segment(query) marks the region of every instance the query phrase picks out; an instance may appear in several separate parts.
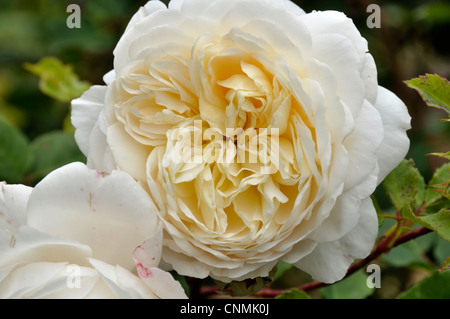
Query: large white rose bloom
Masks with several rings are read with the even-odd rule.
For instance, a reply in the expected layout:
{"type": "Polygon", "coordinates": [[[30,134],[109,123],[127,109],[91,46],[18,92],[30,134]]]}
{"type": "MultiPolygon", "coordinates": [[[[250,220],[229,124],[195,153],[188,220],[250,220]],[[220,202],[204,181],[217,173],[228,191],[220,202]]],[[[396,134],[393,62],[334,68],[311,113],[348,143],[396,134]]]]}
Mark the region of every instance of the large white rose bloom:
{"type": "Polygon", "coordinates": [[[72,163],[51,173],[33,189],[22,185],[8,185],[0,182],[0,298],[183,298],[187,298],[181,286],[169,273],[157,268],[161,254],[162,236],[153,205],[147,194],[128,174],[115,171],[108,176],[89,169],[82,163],[72,163]],[[143,251],[147,252],[145,258],[141,257],[143,251]]]}
{"type": "Polygon", "coordinates": [[[376,187],[407,153],[409,142],[406,132],[410,127],[410,118],[404,103],[391,92],[377,85],[377,70],[366,41],[343,13],[332,11],[306,13],[288,0],[172,0],[168,7],[158,1],[150,1],[134,15],[114,51],[114,69],[103,77],[107,86],[94,86],[73,103],[72,121],[76,129],[76,140],[88,159],[88,166],[103,171],[118,169],[128,172],[151,194],[164,226],[163,261],[182,275],[204,278],[208,275],[225,282],[268,275],[281,259],[311,274],[317,280],[329,283],[342,279],[353,260],[369,255],[377,234],[377,218],[370,196],[376,187]],[[259,153],[272,153],[270,170],[260,156],[256,162],[244,161],[236,150],[243,149],[246,156],[252,153],[238,135],[244,131],[258,137],[259,153]],[[188,147],[202,155],[201,160],[188,161],[181,153],[188,147]],[[200,143],[190,143],[191,139],[179,133],[181,129],[200,134],[200,143]],[[213,143],[232,156],[233,162],[210,151],[213,143]]]}

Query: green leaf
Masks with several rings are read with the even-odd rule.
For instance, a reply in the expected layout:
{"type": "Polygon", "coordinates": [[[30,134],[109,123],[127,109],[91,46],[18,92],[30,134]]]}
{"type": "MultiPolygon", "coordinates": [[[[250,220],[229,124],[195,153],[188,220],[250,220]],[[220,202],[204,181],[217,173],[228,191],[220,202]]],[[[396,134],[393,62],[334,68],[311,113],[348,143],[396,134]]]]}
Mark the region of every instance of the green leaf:
{"type": "Polygon", "coordinates": [[[29,155],[28,148],[28,141],[21,131],[10,125],[0,120],[0,181],[5,181],[9,183],[22,183],[29,155]]]}
{"type": "Polygon", "coordinates": [[[381,226],[383,223],[384,219],[383,214],[384,214],[379,205],[378,201],[374,195],[372,195],[371,198],[373,204],[377,214],[378,222],[378,227],[382,227],[381,226]]]}
{"type": "Polygon", "coordinates": [[[69,163],[79,161],[85,163],[86,159],[79,149],[74,139],[73,135],[58,131],[53,132],[42,135],[35,139],[31,144],[30,148],[33,155],[33,160],[29,165],[29,170],[35,179],[39,179],[45,176],[49,173],[57,168],[69,163]]]}
{"type": "Polygon", "coordinates": [[[248,279],[241,281],[232,281],[229,283],[225,283],[218,280],[215,280],[219,287],[223,290],[230,288],[230,295],[234,297],[240,297],[252,295],[258,292],[263,289],[272,282],[275,275],[277,271],[276,265],[269,273],[269,277],[259,277],[248,279]]]}
{"type": "MultiPolygon", "coordinates": [[[[233,281],[223,286],[223,289],[230,288],[231,290],[231,296],[236,297],[240,297],[252,295],[258,292],[267,286],[271,281],[269,278],[261,277],[257,277],[252,279],[247,279],[243,281],[233,281]]],[[[221,286],[219,282],[219,286],[221,286]]]]}
{"type": "Polygon", "coordinates": [[[420,237],[393,248],[389,253],[382,256],[381,259],[382,261],[387,263],[392,266],[397,267],[405,267],[413,265],[419,265],[427,268],[431,265],[427,265],[428,261],[426,254],[430,249],[434,243],[436,239],[433,235],[433,232],[428,234],[420,237]]]}
{"type": "Polygon", "coordinates": [[[294,288],[292,290],[286,291],[284,292],[280,295],[274,298],[277,299],[311,299],[311,297],[304,291],[294,288]]]}
{"type": "Polygon", "coordinates": [[[373,294],[375,288],[370,288],[367,284],[367,279],[368,277],[363,268],[357,272],[345,279],[332,285],[326,287],[321,289],[322,296],[327,299],[364,299],[373,294]]]}
{"type": "Polygon", "coordinates": [[[275,281],[281,277],[282,277],[285,272],[294,267],[290,264],[282,261],[281,260],[278,264],[275,275],[274,276],[273,281],[275,281]]]}
{"type": "Polygon", "coordinates": [[[36,64],[25,63],[24,66],[27,70],[39,76],[40,77],[39,86],[43,93],[59,101],[68,102],[75,98],[79,97],[85,91],[89,88],[90,84],[87,82],[79,80],[77,75],[75,74],[71,65],[64,65],[61,61],[54,57],[45,57],[36,64]]]}
{"type": "Polygon", "coordinates": [[[450,242],[445,241],[438,237],[437,243],[436,244],[432,252],[432,255],[438,263],[444,263],[446,259],[450,256],[450,242]]]}
{"type": "Polygon", "coordinates": [[[405,82],[409,87],[416,90],[421,95],[422,99],[426,102],[428,106],[435,107],[446,111],[450,117],[450,82],[446,79],[439,76],[435,74],[427,74],[424,76],[419,76],[418,78],[414,78],[405,82]]]}
{"type": "Polygon", "coordinates": [[[420,216],[416,216],[409,206],[406,208],[402,209],[402,217],[408,220],[412,221],[421,225],[435,232],[443,239],[450,242],[450,208],[442,208],[437,212],[432,214],[420,216]]]}
{"type": "Polygon", "coordinates": [[[400,299],[450,299],[450,289],[447,287],[450,287],[450,272],[448,269],[447,271],[439,272],[433,274],[414,285],[408,290],[404,292],[397,297],[400,299]]]}
{"type": "Polygon", "coordinates": [[[425,193],[425,201],[426,207],[434,203],[439,200],[443,197],[445,193],[439,192],[439,189],[448,190],[448,186],[450,182],[450,162],[446,163],[436,170],[428,184],[429,186],[425,193]]]}
{"type": "Polygon", "coordinates": [[[450,160],[450,151],[445,153],[437,152],[426,154],[429,155],[440,157],[445,159],[450,160]]]}
{"type": "Polygon", "coordinates": [[[419,217],[422,225],[434,231],[443,239],[450,242],[450,208],[444,208],[437,213],[429,215],[419,217]]]}
{"type": "Polygon", "coordinates": [[[392,203],[397,210],[401,210],[402,208],[406,207],[414,202],[418,193],[422,192],[422,190],[419,191],[419,187],[422,188],[426,184],[422,183],[423,178],[419,172],[414,166],[414,163],[412,159],[408,160],[404,159],[383,181],[383,185],[392,203]]]}
{"type": "Polygon", "coordinates": [[[450,269],[450,257],[447,257],[447,258],[444,262],[442,266],[439,268],[439,272],[442,272],[450,269]]]}
{"type": "Polygon", "coordinates": [[[425,3],[419,6],[413,11],[413,15],[415,19],[419,22],[423,22],[431,24],[436,24],[447,23],[450,18],[450,4],[448,3],[438,1],[436,2],[425,3]]]}

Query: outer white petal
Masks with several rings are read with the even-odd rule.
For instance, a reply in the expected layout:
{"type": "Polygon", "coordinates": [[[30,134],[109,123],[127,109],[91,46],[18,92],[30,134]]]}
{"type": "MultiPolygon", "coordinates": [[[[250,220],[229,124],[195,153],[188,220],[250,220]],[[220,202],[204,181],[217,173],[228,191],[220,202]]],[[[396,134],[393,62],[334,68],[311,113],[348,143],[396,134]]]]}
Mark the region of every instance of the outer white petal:
{"type": "Polygon", "coordinates": [[[373,106],[376,102],[376,98],[378,93],[378,85],[377,74],[378,74],[376,66],[374,59],[372,55],[368,53],[366,53],[364,61],[361,72],[361,77],[364,82],[365,88],[365,96],[366,100],[370,102],[373,106]]]}
{"type": "Polygon", "coordinates": [[[85,298],[94,293],[97,297],[108,298],[112,295],[110,291],[103,291],[97,287],[100,280],[96,271],[91,268],[83,267],[76,265],[70,265],[66,263],[36,262],[14,270],[0,285],[0,296],[3,298],[62,299],[78,299],[85,298]],[[75,283],[78,286],[70,286],[75,283]]]}
{"type": "Polygon", "coordinates": [[[89,152],[87,155],[87,162],[86,164],[89,168],[108,173],[111,173],[117,166],[114,159],[110,148],[107,143],[107,139],[106,135],[103,131],[101,121],[104,115],[102,110],[100,114],[99,119],[95,124],[91,132],[89,140],[89,152]]]}
{"type": "Polygon", "coordinates": [[[8,185],[5,183],[0,183],[0,229],[8,230],[11,235],[15,234],[19,227],[26,224],[26,208],[30,194],[33,188],[22,185],[8,185]]]}
{"type": "Polygon", "coordinates": [[[124,33],[126,33],[137,24],[148,16],[157,11],[167,9],[167,8],[164,3],[160,1],[156,1],[152,0],[154,1],[149,1],[136,12],[129,22],[126,28],[124,33]]]}
{"type": "Polygon", "coordinates": [[[205,8],[209,5],[215,2],[221,5],[226,5],[230,7],[238,7],[244,3],[253,3],[253,5],[257,4],[259,6],[268,6],[268,5],[281,7],[285,9],[295,15],[302,15],[306,13],[303,10],[291,1],[289,0],[229,0],[225,1],[215,0],[192,0],[188,1],[184,0],[171,0],[169,4],[169,9],[173,9],[178,10],[189,13],[191,15],[198,15],[204,12],[205,8]]]}
{"type": "Polygon", "coordinates": [[[76,129],[75,134],[75,139],[80,149],[86,156],[89,154],[90,138],[94,126],[98,119],[101,112],[104,107],[104,99],[107,88],[106,86],[99,86],[97,85],[90,88],[79,98],[72,101],[72,105],[71,120],[73,125],[76,129]]]}
{"type": "Polygon", "coordinates": [[[305,257],[294,265],[308,273],[316,280],[327,283],[332,283],[342,279],[345,275],[349,266],[355,259],[364,258],[370,253],[375,241],[377,235],[378,227],[376,212],[373,206],[371,199],[367,198],[361,202],[360,211],[360,217],[358,225],[347,234],[339,240],[323,243],[319,243],[315,250],[309,255],[305,257]]]}
{"type": "Polygon", "coordinates": [[[140,298],[156,298],[142,280],[127,270],[119,266],[112,266],[96,260],[92,259],[90,261],[94,268],[65,263],[39,262],[29,264],[18,268],[10,273],[8,277],[1,282],[0,287],[0,298],[64,299],[99,298],[103,299],[116,298],[131,298],[135,299],[140,298]]]}
{"type": "Polygon", "coordinates": [[[320,35],[331,34],[338,34],[346,37],[352,42],[357,52],[363,55],[368,51],[368,43],[362,36],[351,19],[347,17],[344,13],[330,10],[331,11],[315,11],[302,16],[302,19],[310,29],[313,37],[320,35]]]}
{"type": "Polygon", "coordinates": [[[311,238],[319,242],[329,242],[341,238],[356,226],[360,220],[362,200],[366,198],[372,194],[376,187],[378,169],[376,166],[371,175],[368,176],[364,182],[345,192],[339,196],[329,216],[314,232],[311,238]]]}
{"type": "Polygon", "coordinates": [[[150,154],[150,147],[139,143],[134,139],[125,131],[122,123],[117,122],[108,128],[107,137],[108,144],[118,168],[128,173],[136,179],[140,181],[146,181],[146,165],[147,159],[150,154]]]}
{"type": "Polygon", "coordinates": [[[140,277],[144,282],[151,290],[151,291],[161,299],[188,299],[180,283],[174,279],[170,273],[158,268],[147,268],[142,266],[139,262],[137,265],[138,272],[140,277]]]}
{"type": "Polygon", "coordinates": [[[137,247],[133,254],[133,259],[135,262],[138,273],[141,278],[152,291],[155,294],[160,298],[169,299],[185,299],[187,297],[180,283],[173,278],[170,274],[158,268],[161,259],[163,232],[162,226],[151,238],[147,239],[144,243],[137,247]]]}
{"type": "Polygon", "coordinates": [[[116,70],[112,69],[103,76],[103,80],[106,85],[108,85],[115,79],[116,75],[115,71],[116,70]]]}
{"type": "Polygon", "coordinates": [[[381,116],[384,128],[384,138],[381,145],[377,150],[376,154],[380,171],[378,179],[378,183],[381,183],[384,179],[401,161],[406,155],[409,149],[410,142],[406,133],[411,127],[410,122],[411,118],[405,105],[394,93],[380,86],[378,90],[378,94],[376,102],[374,106],[379,112],[381,116]]]}
{"type": "Polygon", "coordinates": [[[345,190],[354,188],[365,181],[369,175],[373,172],[377,164],[376,151],[382,142],[383,138],[383,124],[379,114],[375,108],[367,101],[364,102],[357,115],[355,118],[355,126],[353,132],[346,137],[343,143],[349,153],[350,167],[345,183],[345,190]]]}
{"type": "Polygon", "coordinates": [[[110,265],[98,260],[90,259],[90,263],[98,273],[117,298],[124,299],[152,299],[156,298],[155,296],[148,288],[141,279],[119,265],[115,266],[110,265]]]}
{"type": "Polygon", "coordinates": [[[0,286],[0,298],[4,299],[5,298],[15,299],[20,298],[32,298],[33,294],[43,286],[50,280],[51,280],[64,270],[65,263],[35,263],[22,267],[17,270],[12,272],[8,277],[3,280],[0,286]]]}
{"type": "Polygon", "coordinates": [[[43,261],[48,262],[61,262],[78,263],[82,264],[92,253],[91,249],[87,246],[72,240],[62,238],[58,238],[42,232],[25,225],[20,227],[16,233],[12,236],[8,231],[0,228],[0,268],[5,269],[12,265],[24,264],[43,261]]]}
{"type": "Polygon", "coordinates": [[[58,237],[71,239],[90,246],[93,251],[93,257],[110,264],[118,264],[128,269],[133,268],[134,264],[131,257],[133,250],[157,230],[156,210],[147,193],[126,173],[115,171],[110,175],[104,175],[88,168],[83,163],[72,163],[52,172],[36,186],[30,198],[28,209],[28,225],[58,237]]]}
{"type": "Polygon", "coordinates": [[[157,232],[153,236],[149,238],[143,243],[136,248],[133,254],[133,258],[136,263],[140,263],[146,267],[157,267],[161,260],[162,247],[163,233],[163,228],[164,227],[160,226],[157,232]]]}

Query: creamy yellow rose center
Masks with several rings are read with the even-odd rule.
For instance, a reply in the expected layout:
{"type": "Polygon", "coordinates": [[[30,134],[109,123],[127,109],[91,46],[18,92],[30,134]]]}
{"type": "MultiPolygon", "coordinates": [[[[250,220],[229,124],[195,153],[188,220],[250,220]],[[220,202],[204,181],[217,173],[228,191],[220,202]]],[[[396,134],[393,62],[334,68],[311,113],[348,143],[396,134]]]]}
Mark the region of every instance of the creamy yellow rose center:
{"type": "Polygon", "coordinates": [[[164,197],[159,199],[162,218],[185,236],[231,257],[245,254],[245,249],[268,242],[276,235],[279,239],[290,234],[292,223],[308,219],[311,211],[306,209],[317,198],[318,186],[321,182],[320,161],[317,156],[315,127],[311,118],[273,69],[264,64],[267,52],[257,53],[204,36],[200,38],[191,50],[181,53],[138,59],[117,79],[115,89],[115,113],[130,135],[140,143],[152,148],[147,168],[150,187],[156,187],[164,197]]]}

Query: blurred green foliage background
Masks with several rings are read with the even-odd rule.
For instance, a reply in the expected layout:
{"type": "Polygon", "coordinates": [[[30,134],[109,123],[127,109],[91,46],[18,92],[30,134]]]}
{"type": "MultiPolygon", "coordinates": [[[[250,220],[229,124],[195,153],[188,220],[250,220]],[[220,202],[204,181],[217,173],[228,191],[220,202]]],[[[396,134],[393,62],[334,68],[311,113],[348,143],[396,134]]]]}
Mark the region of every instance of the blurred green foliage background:
{"type": "MultiPolygon", "coordinates": [[[[27,65],[36,63],[46,56],[56,57],[66,65],[71,67],[80,80],[93,84],[103,84],[102,76],[112,68],[113,58],[112,51],[131,17],[147,0],[0,0],[0,122],[0,144],[0,180],[5,180],[9,183],[24,183],[33,186],[50,171],[66,163],[85,159],[78,149],[73,138],[73,129],[68,121],[70,110],[70,102],[55,99],[43,93],[39,87],[39,78],[27,65]],[[67,6],[73,3],[81,6],[81,28],[70,29],[66,26],[67,6]],[[1,150],[5,148],[11,150],[9,159],[1,150]]],[[[426,154],[433,152],[445,152],[450,150],[450,124],[438,120],[444,117],[441,111],[428,108],[417,93],[406,86],[403,81],[427,73],[436,73],[443,77],[450,78],[450,3],[446,1],[410,1],[394,0],[382,1],[356,0],[336,1],[332,0],[304,1],[294,1],[307,12],[314,10],[340,10],[353,19],[362,35],[369,41],[369,49],[376,61],[379,73],[379,84],[395,92],[406,104],[412,117],[412,129],[408,132],[412,144],[407,158],[413,158],[426,181],[430,179],[434,170],[442,164],[443,160],[426,154]],[[370,14],[366,9],[371,2],[381,5],[381,28],[367,28],[366,20],[370,14]]],[[[393,298],[419,278],[431,263],[443,261],[450,253],[450,247],[431,234],[406,245],[395,249],[380,262],[385,267],[383,271],[384,290],[355,292],[356,281],[347,288],[323,290],[319,295],[330,298],[339,297],[357,298],[366,297],[393,298]]],[[[306,280],[297,270],[288,268],[283,276],[274,283],[275,287],[291,286],[306,280]]],[[[389,209],[389,203],[381,187],[375,192],[382,209],[389,209]]],[[[363,282],[366,276],[359,277],[363,282]]]]}

